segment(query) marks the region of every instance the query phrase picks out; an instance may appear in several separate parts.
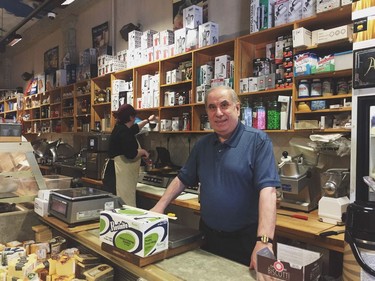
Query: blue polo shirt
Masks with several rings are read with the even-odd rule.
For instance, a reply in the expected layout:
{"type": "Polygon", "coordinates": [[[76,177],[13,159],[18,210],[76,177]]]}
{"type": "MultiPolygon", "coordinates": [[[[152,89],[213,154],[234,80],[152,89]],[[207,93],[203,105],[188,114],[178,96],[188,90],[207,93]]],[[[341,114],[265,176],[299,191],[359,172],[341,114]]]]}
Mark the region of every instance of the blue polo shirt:
{"type": "Polygon", "coordinates": [[[274,156],[272,143],[267,134],[262,131],[246,126],[239,122],[232,136],[226,141],[221,144],[215,132],[199,139],[193,148],[186,163],[179,173],[178,177],[185,185],[196,186],[200,181],[201,185],[200,193],[201,215],[204,222],[213,229],[230,232],[242,229],[252,224],[258,224],[258,207],[259,191],[265,187],[276,187],[281,185],[274,156]]]}

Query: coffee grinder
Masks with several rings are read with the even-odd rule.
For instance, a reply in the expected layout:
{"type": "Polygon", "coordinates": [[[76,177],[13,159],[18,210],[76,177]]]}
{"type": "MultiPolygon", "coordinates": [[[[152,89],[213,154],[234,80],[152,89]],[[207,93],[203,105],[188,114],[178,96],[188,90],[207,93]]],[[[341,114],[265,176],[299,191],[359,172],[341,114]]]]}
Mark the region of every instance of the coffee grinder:
{"type": "Polygon", "coordinates": [[[318,209],[319,220],[326,223],[337,225],[343,225],[342,218],[342,214],[346,212],[347,206],[351,203],[348,197],[349,191],[349,183],[350,173],[348,169],[342,168],[333,168],[328,170],[320,175],[322,191],[322,198],[319,200],[318,209]]]}

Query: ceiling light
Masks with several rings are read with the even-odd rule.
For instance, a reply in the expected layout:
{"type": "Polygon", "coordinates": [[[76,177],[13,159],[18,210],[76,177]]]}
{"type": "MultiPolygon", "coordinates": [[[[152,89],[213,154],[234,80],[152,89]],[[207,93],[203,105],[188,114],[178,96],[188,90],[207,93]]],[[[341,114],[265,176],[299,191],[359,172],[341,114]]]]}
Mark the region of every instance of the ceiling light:
{"type": "Polygon", "coordinates": [[[22,40],[22,36],[19,34],[15,34],[9,37],[8,45],[10,46],[13,46],[18,43],[18,42],[22,40]]]}
{"type": "Polygon", "coordinates": [[[75,1],[76,0],[66,0],[60,5],[64,6],[62,5],[68,5],[75,1]]]}

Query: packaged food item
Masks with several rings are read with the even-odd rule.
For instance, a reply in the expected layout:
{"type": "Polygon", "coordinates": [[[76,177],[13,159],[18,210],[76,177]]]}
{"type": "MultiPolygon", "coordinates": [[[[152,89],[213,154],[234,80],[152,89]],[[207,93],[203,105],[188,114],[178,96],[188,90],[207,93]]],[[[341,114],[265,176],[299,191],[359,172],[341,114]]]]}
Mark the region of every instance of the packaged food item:
{"type": "Polygon", "coordinates": [[[308,80],[300,80],[298,87],[298,97],[301,98],[309,97],[310,95],[310,84],[308,80]]]}
{"type": "Polygon", "coordinates": [[[333,95],[332,80],[331,78],[327,78],[323,80],[322,85],[322,95],[325,96],[331,96],[333,95]]]}
{"type": "Polygon", "coordinates": [[[313,79],[311,86],[310,96],[313,97],[317,97],[322,95],[322,84],[320,79],[313,79]]]}

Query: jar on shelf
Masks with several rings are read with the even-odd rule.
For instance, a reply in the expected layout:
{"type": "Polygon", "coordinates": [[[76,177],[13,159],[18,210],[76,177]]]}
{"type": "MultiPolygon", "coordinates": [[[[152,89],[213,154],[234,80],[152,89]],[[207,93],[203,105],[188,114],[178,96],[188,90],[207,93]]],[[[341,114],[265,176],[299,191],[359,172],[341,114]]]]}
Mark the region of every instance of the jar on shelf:
{"type": "Polygon", "coordinates": [[[272,99],[274,100],[269,101],[267,109],[267,129],[270,130],[279,130],[280,128],[280,111],[278,103],[276,99],[272,99]]]}
{"type": "Polygon", "coordinates": [[[320,79],[313,79],[312,84],[311,82],[311,87],[310,96],[313,97],[318,97],[322,95],[322,83],[320,79]]]}
{"type": "Polygon", "coordinates": [[[302,79],[304,80],[300,80],[298,87],[298,97],[301,98],[305,98],[310,96],[310,84],[308,80],[302,79]]]}
{"type": "Polygon", "coordinates": [[[253,114],[252,123],[253,127],[259,129],[264,130],[266,127],[266,110],[262,101],[263,100],[259,100],[259,101],[254,102],[253,114]]]}
{"type": "Polygon", "coordinates": [[[347,80],[343,78],[338,80],[336,86],[336,90],[337,94],[348,94],[349,92],[348,86],[349,88],[349,86],[347,81],[345,81],[347,80]]]}
{"type": "Polygon", "coordinates": [[[182,130],[185,131],[189,131],[191,130],[190,121],[190,114],[188,113],[183,113],[183,123],[182,130]]]}
{"type": "Polygon", "coordinates": [[[333,94],[332,80],[331,78],[327,78],[322,81],[322,95],[325,96],[332,96],[333,94]]]}

